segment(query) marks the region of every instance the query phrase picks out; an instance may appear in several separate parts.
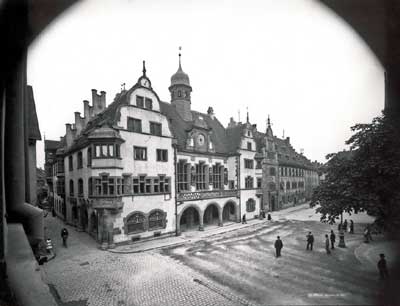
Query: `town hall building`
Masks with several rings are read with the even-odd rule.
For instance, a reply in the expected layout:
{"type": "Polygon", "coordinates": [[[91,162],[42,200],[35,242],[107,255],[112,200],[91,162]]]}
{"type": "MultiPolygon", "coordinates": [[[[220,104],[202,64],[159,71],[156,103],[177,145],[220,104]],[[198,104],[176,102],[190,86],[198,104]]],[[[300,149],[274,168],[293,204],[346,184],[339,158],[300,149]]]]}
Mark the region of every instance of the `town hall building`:
{"type": "Polygon", "coordinates": [[[180,54],[178,71],[171,76],[170,102],[163,102],[154,90],[144,64],[142,74],[131,88],[118,93],[111,104],[106,105],[106,93],[92,89],[92,104],[83,100],[83,117],[76,111],[74,124],[66,124],[66,134],[57,141],[45,140],[47,178],[55,214],[67,222],[92,235],[104,249],[113,247],[117,243],[164,235],[178,235],[184,230],[206,230],[209,225],[220,226],[234,222],[239,222],[244,215],[249,219],[260,217],[264,213],[306,202],[311,196],[312,191],[318,184],[317,167],[302,154],[297,153],[290,144],[289,138],[281,139],[273,134],[269,117],[265,132],[258,131],[255,124],[251,124],[247,113],[246,123],[236,122],[232,119],[225,128],[217,118],[211,106],[203,112],[192,110],[191,105],[191,87],[189,76],[182,70],[180,54]]]}

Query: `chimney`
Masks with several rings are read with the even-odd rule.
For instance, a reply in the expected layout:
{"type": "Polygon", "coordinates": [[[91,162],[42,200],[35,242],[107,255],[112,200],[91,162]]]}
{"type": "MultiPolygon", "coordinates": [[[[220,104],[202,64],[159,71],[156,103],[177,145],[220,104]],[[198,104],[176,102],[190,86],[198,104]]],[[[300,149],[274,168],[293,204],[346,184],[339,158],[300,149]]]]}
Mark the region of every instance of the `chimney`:
{"type": "Polygon", "coordinates": [[[100,93],[100,95],[101,93],[100,98],[102,109],[103,111],[106,107],[106,93],[105,91],[101,91],[100,93]]]}
{"type": "Polygon", "coordinates": [[[71,146],[73,142],[74,138],[72,129],[72,125],[69,123],[65,124],[66,126],[66,141],[67,147],[71,146]]]}
{"type": "Polygon", "coordinates": [[[85,100],[83,101],[84,107],[84,123],[85,127],[86,125],[90,119],[90,110],[89,101],[85,100]]]}
{"type": "Polygon", "coordinates": [[[234,117],[230,117],[230,122],[228,124],[228,128],[231,128],[236,126],[236,123],[234,119],[232,118],[234,117]]]}
{"type": "Polygon", "coordinates": [[[208,107],[207,113],[210,117],[213,121],[215,117],[215,115],[212,107],[208,107]]]}
{"type": "Polygon", "coordinates": [[[285,140],[287,144],[290,144],[290,137],[286,137],[286,139],[285,140]]]}
{"type": "Polygon", "coordinates": [[[80,112],[76,112],[74,113],[75,115],[75,123],[76,135],[79,135],[83,128],[84,122],[83,118],[80,117],[80,112]]]}
{"type": "Polygon", "coordinates": [[[92,89],[92,102],[93,112],[93,116],[95,116],[102,111],[101,100],[101,96],[97,94],[97,90],[96,89],[92,89]]]}

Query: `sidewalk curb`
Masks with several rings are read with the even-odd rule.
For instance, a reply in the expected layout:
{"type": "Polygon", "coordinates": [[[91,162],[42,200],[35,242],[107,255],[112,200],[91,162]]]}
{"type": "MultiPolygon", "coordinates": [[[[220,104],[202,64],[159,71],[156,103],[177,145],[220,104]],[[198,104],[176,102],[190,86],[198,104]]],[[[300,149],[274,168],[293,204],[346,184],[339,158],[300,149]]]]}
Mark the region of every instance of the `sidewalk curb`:
{"type": "Polygon", "coordinates": [[[188,241],[179,242],[167,245],[150,247],[149,248],[137,249],[135,251],[135,249],[127,251],[121,251],[114,249],[109,249],[106,251],[117,254],[122,254],[139,253],[149,251],[157,249],[160,249],[172,247],[183,245],[189,242],[191,242],[191,240],[186,240],[188,241]]]}

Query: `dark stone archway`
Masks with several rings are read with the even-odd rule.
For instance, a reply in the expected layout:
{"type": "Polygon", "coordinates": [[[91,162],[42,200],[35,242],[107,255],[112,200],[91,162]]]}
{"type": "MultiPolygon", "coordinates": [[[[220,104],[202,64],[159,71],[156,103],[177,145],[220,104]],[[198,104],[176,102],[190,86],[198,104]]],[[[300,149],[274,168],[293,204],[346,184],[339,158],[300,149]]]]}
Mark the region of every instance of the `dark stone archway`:
{"type": "Polygon", "coordinates": [[[193,207],[187,207],[183,212],[180,218],[179,223],[180,231],[195,230],[199,229],[200,223],[200,215],[197,209],[193,207]]]}
{"type": "Polygon", "coordinates": [[[231,221],[234,222],[236,221],[236,217],[237,213],[236,210],[236,206],[234,202],[230,201],[225,204],[223,209],[222,216],[223,222],[231,221]]]}
{"type": "Polygon", "coordinates": [[[204,225],[216,225],[220,224],[219,219],[219,210],[217,204],[209,204],[204,212],[203,217],[203,221],[204,225]]]}

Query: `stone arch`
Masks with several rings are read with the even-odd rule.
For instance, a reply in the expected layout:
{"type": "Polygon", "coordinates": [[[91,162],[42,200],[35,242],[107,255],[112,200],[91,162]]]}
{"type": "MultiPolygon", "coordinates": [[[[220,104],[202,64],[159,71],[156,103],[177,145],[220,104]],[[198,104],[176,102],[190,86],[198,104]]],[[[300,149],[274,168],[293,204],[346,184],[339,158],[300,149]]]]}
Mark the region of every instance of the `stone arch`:
{"type": "Polygon", "coordinates": [[[186,206],[185,206],[179,214],[178,214],[176,222],[177,222],[177,233],[180,234],[183,227],[186,231],[196,225],[198,225],[199,230],[203,230],[203,219],[201,218],[202,214],[201,215],[201,210],[198,205],[194,204],[190,204],[186,206]]]}
{"type": "Polygon", "coordinates": [[[134,211],[130,213],[123,219],[124,224],[123,229],[124,227],[124,233],[127,235],[146,231],[148,226],[147,227],[148,224],[146,216],[142,211],[134,211]]]}
{"type": "Polygon", "coordinates": [[[209,225],[213,224],[217,224],[222,227],[222,209],[220,205],[216,202],[211,202],[209,203],[208,203],[204,210],[202,215],[203,223],[209,225]]]}
{"type": "Polygon", "coordinates": [[[238,204],[234,201],[233,200],[229,200],[224,204],[222,212],[222,221],[225,222],[230,221],[234,221],[238,222],[239,210],[238,204]]]}
{"type": "Polygon", "coordinates": [[[149,231],[158,229],[162,229],[166,227],[166,223],[167,221],[166,219],[167,213],[162,210],[162,209],[157,208],[153,209],[147,214],[148,216],[148,229],[149,231]]]}

